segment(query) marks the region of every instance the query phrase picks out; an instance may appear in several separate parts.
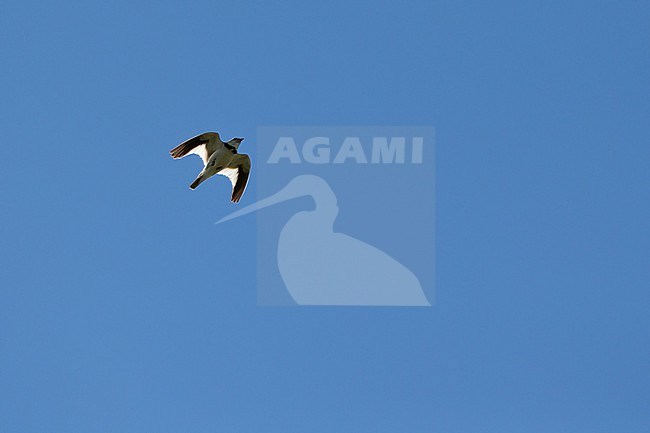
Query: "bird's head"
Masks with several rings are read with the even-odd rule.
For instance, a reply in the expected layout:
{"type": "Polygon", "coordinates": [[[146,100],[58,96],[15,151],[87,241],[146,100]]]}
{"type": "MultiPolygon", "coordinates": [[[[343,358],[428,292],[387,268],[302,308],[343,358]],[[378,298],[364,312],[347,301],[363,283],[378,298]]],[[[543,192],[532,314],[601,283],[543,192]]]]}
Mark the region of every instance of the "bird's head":
{"type": "Polygon", "coordinates": [[[236,147],[234,148],[238,148],[238,147],[244,139],[245,138],[233,138],[227,143],[230,145],[236,147]]]}
{"type": "Polygon", "coordinates": [[[217,221],[218,224],[264,208],[275,204],[299,197],[306,196],[311,196],[316,206],[313,212],[320,218],[332,224],[336,218],[339,210],[337,204],[336,196],[327,182],[319,176],[313,175],[299,175],[294,178],[283,188],[271,196],[243,208],[217,221]]]}

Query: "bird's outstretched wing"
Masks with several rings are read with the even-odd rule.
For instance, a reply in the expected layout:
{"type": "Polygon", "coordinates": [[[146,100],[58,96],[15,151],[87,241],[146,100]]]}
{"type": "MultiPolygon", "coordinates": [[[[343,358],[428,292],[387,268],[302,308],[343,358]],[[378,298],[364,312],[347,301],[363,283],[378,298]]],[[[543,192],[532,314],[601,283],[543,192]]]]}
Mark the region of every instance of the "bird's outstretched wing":
{"type": "Polygon", "coordinates": [[[251,166],[251,161],[248,155],[244,154],[237,154],[232,160],[228,167],[225,168],[218,172],[218,174],[228,177],[230,179],[232,186],[232,192],[231,201],[234,203],[238,203],[246,188],[251,166]]]}
{"type": "Polygon", "coordinates": [[[223,146],[223,144],[218,133],[214,132],[207,132],[189,139],[179,145],[170,151],[171,156],[175,159],[183,158],[185,156],[189,154],[195,154],[200,156],[205,166],[207,163],[209,157],[219,146],[223,146]]]}

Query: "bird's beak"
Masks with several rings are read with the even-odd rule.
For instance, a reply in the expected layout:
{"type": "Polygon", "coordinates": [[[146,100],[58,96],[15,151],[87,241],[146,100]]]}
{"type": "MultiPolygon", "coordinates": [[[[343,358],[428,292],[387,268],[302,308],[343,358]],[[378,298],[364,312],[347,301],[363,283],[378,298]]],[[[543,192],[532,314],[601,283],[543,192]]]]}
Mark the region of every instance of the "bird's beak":
{"type": "Polygon", "coordinates": [[[214,224],[219,224],[226,221],[237,218],[244,215],[287,200],[305,195],[307,192],[298,190],[292,187],[291,188],[291,183],[273,195],[243,208],[231,214],[224,217],[214,224]]]}

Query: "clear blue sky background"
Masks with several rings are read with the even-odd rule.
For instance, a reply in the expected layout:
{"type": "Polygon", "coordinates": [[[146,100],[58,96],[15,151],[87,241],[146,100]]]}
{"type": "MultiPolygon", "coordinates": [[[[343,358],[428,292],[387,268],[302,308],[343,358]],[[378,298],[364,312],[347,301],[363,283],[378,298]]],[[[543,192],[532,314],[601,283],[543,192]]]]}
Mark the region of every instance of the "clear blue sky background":
{"type": "Polygon", "coordinates": [[[0,250],[0,432],[650,432],[649,261],[649,137],[650,3],[642,1],[514,2],[347,2],[48,2],[4,1],[0,7],[0,144],[1,246],[0,250]],[[166,152],[181,140],[205,129],[254,139],[256,125],[434,125],[437,133],[436,305],[429,309],[363,308],[259,308],[256,303],[253,218],[231,224],[239,241],[226,240],[214,221],[232,210],[224,184],[188,191],[198,163],[174,162],[166,152]]]}

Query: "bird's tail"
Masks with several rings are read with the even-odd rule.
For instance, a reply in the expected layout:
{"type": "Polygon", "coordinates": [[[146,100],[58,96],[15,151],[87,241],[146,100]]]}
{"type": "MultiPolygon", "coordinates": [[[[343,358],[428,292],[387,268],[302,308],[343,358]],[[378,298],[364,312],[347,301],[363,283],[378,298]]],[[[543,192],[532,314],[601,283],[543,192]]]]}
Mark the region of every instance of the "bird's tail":
{"type": "Polygon", "coordinates": [[[190,186],[190,189],[194,190],[195,189],[207,178],[202,174],[200,174],[192,183],[190,186]]]}

